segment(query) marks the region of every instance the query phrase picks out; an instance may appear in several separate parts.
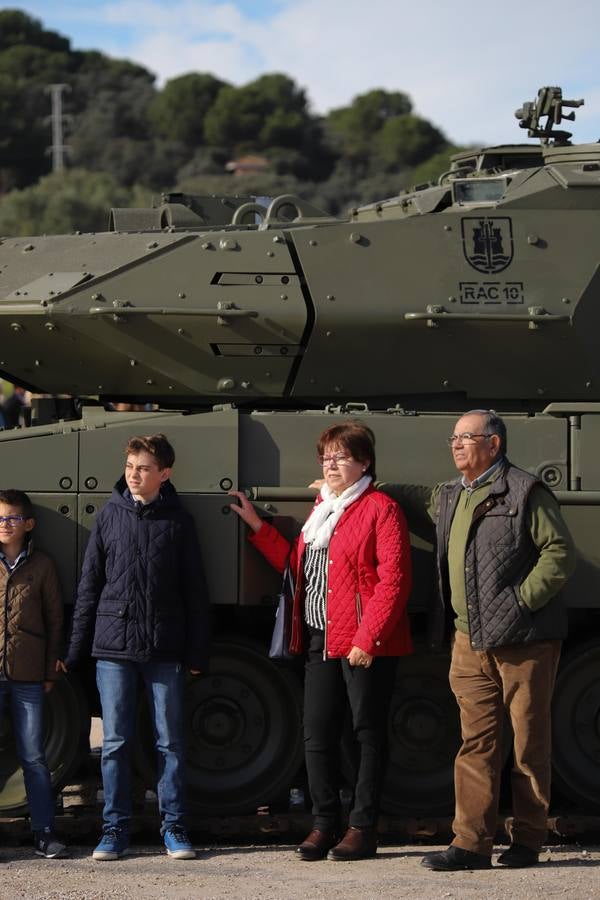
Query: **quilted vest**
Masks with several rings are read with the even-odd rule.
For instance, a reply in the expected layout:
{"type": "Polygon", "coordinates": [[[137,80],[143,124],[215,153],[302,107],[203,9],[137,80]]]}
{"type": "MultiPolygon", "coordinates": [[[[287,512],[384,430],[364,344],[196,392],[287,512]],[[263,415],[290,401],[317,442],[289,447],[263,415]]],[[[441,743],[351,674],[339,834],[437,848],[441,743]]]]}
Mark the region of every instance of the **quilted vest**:
{"type": "MultiPolygon", "coordinates": [[[[527,528],[527,500],[534,485],[541,483],[535,476],[509,463],[493,483],[489,496],[474,509],[465,556],[465,581],[471,646],[475,649],[485,650],[504,645],[527,643],[538,640],[563,639],[567,632],[567,616],[559,595],[555,596],[537,612],[530,611],[520,596],[519,586],[535,564],[539,553],[527,528]]],[[[440,493],[439,515],[437,524],[439,588],[442,605],[434,625],[434,643],[440,643],[443,638],[444,619],[451,609],[447,551],[450,530],[459,495],[463,489],[461,480],[457,479],[444,485],[440,493]]]]}

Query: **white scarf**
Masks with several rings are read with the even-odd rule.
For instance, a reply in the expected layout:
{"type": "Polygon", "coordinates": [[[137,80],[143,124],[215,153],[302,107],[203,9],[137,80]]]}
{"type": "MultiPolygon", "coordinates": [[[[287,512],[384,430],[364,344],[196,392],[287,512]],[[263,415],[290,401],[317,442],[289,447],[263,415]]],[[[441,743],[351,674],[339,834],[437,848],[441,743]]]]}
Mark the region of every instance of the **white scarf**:
{"type": "Polygon", "coordinates": [[[358,498],[368,487],[372,480],[371,476],[365,475],[337,496],[331,490],[327,484],[323,484],[320,491],[321,503],[315,506],[311,514],[302,529],[305,543],[312,544],[313,549],[320,549],[328,547],[330,539],[340,518],[346,508],[358,498]]]}

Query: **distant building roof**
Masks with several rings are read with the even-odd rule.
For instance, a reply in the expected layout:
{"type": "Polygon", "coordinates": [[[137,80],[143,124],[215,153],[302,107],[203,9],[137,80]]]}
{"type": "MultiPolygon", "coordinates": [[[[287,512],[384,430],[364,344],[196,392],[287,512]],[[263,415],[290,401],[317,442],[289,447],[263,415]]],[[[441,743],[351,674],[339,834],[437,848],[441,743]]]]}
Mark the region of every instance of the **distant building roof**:
{"type": "Polygon", "coordinates": [[[264,156],[256,155],[246,155],[226,163],[225,169],[237,176],[260,173],[270,168],[270,162],[264,156]]]}

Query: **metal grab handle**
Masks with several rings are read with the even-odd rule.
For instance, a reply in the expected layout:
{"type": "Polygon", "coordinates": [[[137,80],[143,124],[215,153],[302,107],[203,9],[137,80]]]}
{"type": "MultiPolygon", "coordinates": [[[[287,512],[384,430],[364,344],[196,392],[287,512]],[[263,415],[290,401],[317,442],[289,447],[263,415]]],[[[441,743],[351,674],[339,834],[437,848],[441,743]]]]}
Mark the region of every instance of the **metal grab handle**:
{"type": "Polygon", "coordinates": [[[48,315],[49,311],[49,307],[34,303],[6,303],[0,302],[0,314],[5,315],[39,315],[41,316],[48,315]]]}
{"type": "Polygon", "coordinates": [[[221,309],[215,308],[171,307],[144,307],[119,306],[115,307],[91,307],[86,313],[93,316],[130,316],[134,315],[197,316],[225,318],[255,318],[259,316],[259,312],[255,310],[245,310],[225,307],[221,309]]]}
{"type": "Polygon", "coordinates": [[[600,503],[600,491],[581,491],[573,490],[571,491],[564,490],[560,491],[553,491],[555,497],[561,506],[577,505],[578,506],[598,506],[600,503]]]}
{"type": "Polygon", "coordinates": [[[317,495],[317,490],[306,487],[299,487],[293,486],[287,487],[283,486],[253,486],[255,487],[246,488],[245,492],[249,499],[256,501],[267,500],[305,500],[314,502],[317,495]]]}
{"type": "Polygon", "coordinates": [[[116,316],[120,317],[136,315],[164,315],[216,317],[221,319],[242,318],[255,318],[259,316],[259,312],[255,310],[245,310],[227,307],[219,308],[151,307],[116,306],[106,307],[92,307],[88,309],[71,309],[65,306],[55,306],[45,302],[38,304],[29,303],[19,304],[4,304],[0,302],[0,315],[59,317],[96,316],[116,316]]]}
{"type": "Polygon", "coordinates": [[[435,328],[438,322],[445,321],[451,321],[520,322],[527,323],[530,329],[535,329],[541,324],[548,324],[571,323],[571,316],[548,313],[543,307],[529,307],[527,314],[511,313],[449,312],[441,306],[430,305],[424,312],[409,312],[404,314],[404,319],[408,321],[426,320],[428,326],[435,328]]]}
{"type": "Polygon", "coordinates": [[[411,312],[403,314],[406,320],[423,320],[442,321],[446,320],[465,321],[477,321],[482,320],[498,322],[509,322],[514,321],[540,323],[557,323],[570,321],[570,316],[566,315],[544,314],[531,314],[527,315],[511,314],[500,315],[502,314],[453,313],[447,312],[439,313],[417,312],[411,312]]]}
{"type": "Polygon", "coordinates": [[[429,306],[425,312],[404,313],[404,318],[411,322],[420,319],[429,319],[433,322],[442,322],[447,319],[452,319],[458,322],[477,322],[483,319],[488,322],[571,322],[571,316],[557,315],[543,311],[540,307],[532,306],[527,313],[471,313],[463,312],[457,313],[451,312],[439,306],[429,306]]]}

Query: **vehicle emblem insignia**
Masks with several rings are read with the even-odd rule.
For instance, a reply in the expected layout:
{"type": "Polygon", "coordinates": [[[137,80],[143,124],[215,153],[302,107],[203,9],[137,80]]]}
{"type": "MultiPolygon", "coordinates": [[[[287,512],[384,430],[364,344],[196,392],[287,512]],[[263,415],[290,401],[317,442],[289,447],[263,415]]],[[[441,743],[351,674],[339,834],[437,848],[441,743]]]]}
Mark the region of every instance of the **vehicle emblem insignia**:
{"type": "Polygon", "coordinates": [[[513,246],[512,227],[510,218],[486,217],[465,217],[461,221],[463,249],[466,260],[476,270],[484,274],[493,274],[501,272],[509,266],[513,257],[513,246]]]}

